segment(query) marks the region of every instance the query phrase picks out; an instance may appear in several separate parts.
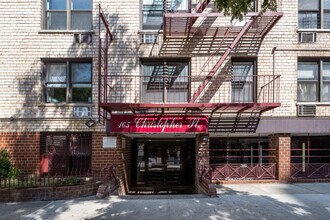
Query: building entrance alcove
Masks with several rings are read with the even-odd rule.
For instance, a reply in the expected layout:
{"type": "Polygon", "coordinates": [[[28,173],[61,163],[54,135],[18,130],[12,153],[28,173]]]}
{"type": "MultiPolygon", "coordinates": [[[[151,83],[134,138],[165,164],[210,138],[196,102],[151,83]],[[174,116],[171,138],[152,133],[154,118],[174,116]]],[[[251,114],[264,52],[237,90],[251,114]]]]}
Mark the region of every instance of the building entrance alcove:
{"type": "Polygon", "coordinates": [[[131,191],[139,192],[166,193],[189,193],[193,192],[195,168],[194,170],[195,155],[194,154],[195,144],[193,139],[134,139],[133,143],[132,158],[132,184],[131,191]]]}

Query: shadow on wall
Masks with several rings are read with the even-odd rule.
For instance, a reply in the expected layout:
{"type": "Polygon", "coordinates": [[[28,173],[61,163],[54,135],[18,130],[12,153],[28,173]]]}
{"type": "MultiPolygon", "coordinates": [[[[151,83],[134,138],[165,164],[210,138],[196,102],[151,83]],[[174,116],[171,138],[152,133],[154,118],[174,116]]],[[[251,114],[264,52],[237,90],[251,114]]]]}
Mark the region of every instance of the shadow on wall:
{"type": "MultiPolygon", "coordinates": [[[[72,38],[72,44],[64,51],[50,49],[48,52],[43,49],[39,53],[41,57],[31,60],[30,69],[18,75],[17,76],[13,85],[13,92],[16,86],[20,98],[15,98],[15,109],[7,119],[3,119],[1,125],[9,131],[18,132],[10,134],[3,134],[7,137],[3,142],[1,148],[9,149],[14,162],[25,174],[38,173],[39,169],[40,151],[40,134],[35,132],[52,131],[90,131],[88,132],[105,129],[100,125],[89,128],[85,126],[86,119],[75,119],[72,115],[73,108],[65,104],[49,106],[45,104],[42,96],[43,90],[43,69],[41,58],[93,58],[93,103],[97,106],[98,86],[98,26],[95,25],[95,33],[93,36],[93,41],[90,45],[73,43],[73,35],[63,34],[64,39],[72,38]]],[[[126,25],[121,24],[118,14],[111,14],[107,13],[106,16],[110,22],[110,26],[114,38],[110,45],[109,56],[109,75],[118,75],[129,74],[136,69],[138,62],[138,36],[129,35],[126,25]]],[[[96,13],[93,18],[93,24],[98,24],[99,17],[96,13]]],[[[56,48],[57,41],[50,41],[49,48],[56,48]]],[[[92,107],[93,118],[97,118],[97,114],[96,107],[92,107]]],[[[33,44],[40,48],[38,44],[38,37],[33,44]]],[[[22,38],[22,44],[29,38],[22,38]]],[[[49,36],[58,39],[54,34],[49,36]]],[[[39,37],[46,37],[42,33],[39,37]]],[[[107,12],[107,7],[102,9],[107,12]]],[[[122,82],[114,82],[119,84],[122,82]]]]}
{"type": "Polygon", "coordinates": [[[121,20],[118,13],[109,14],[105,13],[108,20],[110,24],[110,28],[113,36],[113,40],[109,47],[109,56],[108,60],[109,64],[108,75],[108,83],[113,89],[108,92],[108,96],[114,98],[116,102],[137,102],[139,99],[139,94],[135,93],[131,88],[135,88],[139,84],[138,77],[115,77],[117,76],[134,75],[139,76],[139,48],[139,37],[136,33],[132,32],[133,33],[128,32],[129,29],[121,20]]]}
{"type": "MultiPolygon", "coordinates": [[[[228,94],[224,94],[226,95],[224,97],[220,97],[220,94],[216,94],[221,89],[221,87],[224,83],[228,83],[228,77],[232,76],[231,75],[231,62],[229,61],[225,63],[225,64],[218,72],[210,82],[200,97],[198,102],[203,103],[209,103],[214,97],[214,102],[224,102],[219,99],[221,98],[225,98],[228,94]]],[[[228,90],[229,86],[228,87],[227,85],[226,90],[228,90]]],[[[201,84],[199,82],[198,86],[201,84]]],[[[229,77],[229,82],[230,82],[230,78],[229,77]]]]}

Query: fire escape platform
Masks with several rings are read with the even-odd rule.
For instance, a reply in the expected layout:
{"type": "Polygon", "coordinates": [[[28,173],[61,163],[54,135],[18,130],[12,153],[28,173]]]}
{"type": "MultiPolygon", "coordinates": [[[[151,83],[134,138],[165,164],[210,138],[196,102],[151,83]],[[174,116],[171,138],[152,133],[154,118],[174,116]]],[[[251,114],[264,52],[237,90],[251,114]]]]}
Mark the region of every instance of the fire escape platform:
{"type": "MultiPolygon", "coordinates": [[[[213,22],[203,22],[202,20],[200,25],[196,24],[198,18],[206,19],[211,18],[215,19],[219,17],[224,17],[224,13],[164,13],[164,39],[176,38],[205,37],[235,37],[241,30],[244,26],[218,26],[220,27],[213,26],[213,22]]],[[[253,18],[254,23],[250,29],[246,32],[245,36],[250,36],[259,37],[263,38],[273,27],[280,19],[284,14],[281,12],[266,12],[262,14],[256,13],[250,13],[246,14],[246,18],[253,18]]]]}
{"type": "Polygon", "coordinates": [[[141,112],[158,112],[160,113],[165,112],[170,114],[171,112],[180,113],[198,114],[203,113],[239,113],[255,111],[262,112],[268,111],[281,106],[281,103],[170,103],[166,104],[162,103],[106,103],[100,103],[100,107],[109,112],[113,112],[117,111],[121,112],[126,111],[130,111],[134,113],[141,112]]]}

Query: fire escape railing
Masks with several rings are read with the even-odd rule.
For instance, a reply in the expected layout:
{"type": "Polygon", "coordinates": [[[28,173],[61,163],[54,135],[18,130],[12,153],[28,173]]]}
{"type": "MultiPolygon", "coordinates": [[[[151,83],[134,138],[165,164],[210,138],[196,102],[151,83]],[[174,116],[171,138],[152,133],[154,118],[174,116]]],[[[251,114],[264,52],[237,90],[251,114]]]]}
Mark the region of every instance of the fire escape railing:
{"type": "Polygon", "coordinates": [[[164,42],[175,37],[179,39],[186,38],[195,38],[203,37],[222,38],[220,45],[217,45],[203,66],[201,72],[198,76],[182,76],[179,71],[177,75],[157,74],[150,76],[110,75],[108,71],[108,60],[109,44],[112,39],[109,24],[103,11],[99,7],[99,98],[99,120],[104,122],[112,111],[121,111],[146,112],[153,108],[155,113],[180,109],[184,113],[191,113],[196,110],[200,113],[206,111],[213,113],[221,111],[232,110],[240,112],[247,110],[255,110],[261,112],[280,106],[279,99],[279,88],[280,76],[272,75],[257,75],[241,76],[245,81],[234,80],[232,74],[224,74],[221,69],[232,52],[244,41],[255,38],[262,39],[284,14],[280,12],[267,12],[261,15],[257,13],[249,14],[249,20],[242,26],[213,27],[209,22],[206,26],[200,27],[199,21],[203,22],[207,18],[212,21],[223,14],[219,13],[203,13],[211,0],[201,0],[193,13],[183,13],[179,12],[167,13],[168,4],[164,0],[164,23],[163,30],[164,42]],[[252,82],[248,90],[242,87],[252,82]],[[170,27],[176,25],[174,29],[170,27]]]}
{"type": "Polygon", "coordinates": [[[230,104],[236,106],[243,104],[257,105],[267,107],[268,104],[272,105],[279,105],[280,76],[276,75],[265,75],[237,76],[239,75],[231,76],[217,76],[211,79],[210,83],[207,89],[204,93],[200,103],[190,103],[191,91],[198,86],[203,77],[196,76],[160,75],[147,76],[125,75],[108,75],[107,78],[109,84],[114,86],[111,87],[107,97],[107,106],[111,109],[115,110],[116,103],[125,106],[135,106],[149,104],[160,107],[171,107],[172,104],[179,104],[183,107],[195,106],[199,105],[204,106],[215,104],[222,105],[230,104]]]}
{"type": "Polygon", "coordinates": [[[108,113],[105,109],[101,108],[100,102],[101,103],[106,103],[107,101],[107,95],[110,88],[107,77],[108,77],[108,59],[109,45],[113,38],[110,29],[109,23],[106,17],[106,16],[99,3],[99,31],[98,29],[99,35],[99,45],[98,68],[98,109],[99,121],[102,125],[108,117],[108,113]]]}

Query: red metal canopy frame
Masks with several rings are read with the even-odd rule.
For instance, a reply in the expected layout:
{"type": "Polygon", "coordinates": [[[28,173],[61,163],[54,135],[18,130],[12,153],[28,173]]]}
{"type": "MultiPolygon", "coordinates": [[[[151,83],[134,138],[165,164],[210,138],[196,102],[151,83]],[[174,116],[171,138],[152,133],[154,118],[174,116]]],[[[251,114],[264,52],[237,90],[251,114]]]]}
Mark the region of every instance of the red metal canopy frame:
{"type": "Polygon", "coordinates": [[[105,109],[109,112],[113,112],[120,111],[124,112],[126,111],[130,111],[134,113],[141,112],[145,112],[149,111],[153,113],[158,112],[163,112],[165,111],[169,114],[177,113],[192,114],[198,114],[202,113],[209,114],[216,112],[226,112],[237,113],[245,111],[257,111],[264,112],[275,108],[280,107],[280,103],[184,103],[176,104],[170,103],[166,104],[142,103],[100,103],[100,107],[105,109]]]}

